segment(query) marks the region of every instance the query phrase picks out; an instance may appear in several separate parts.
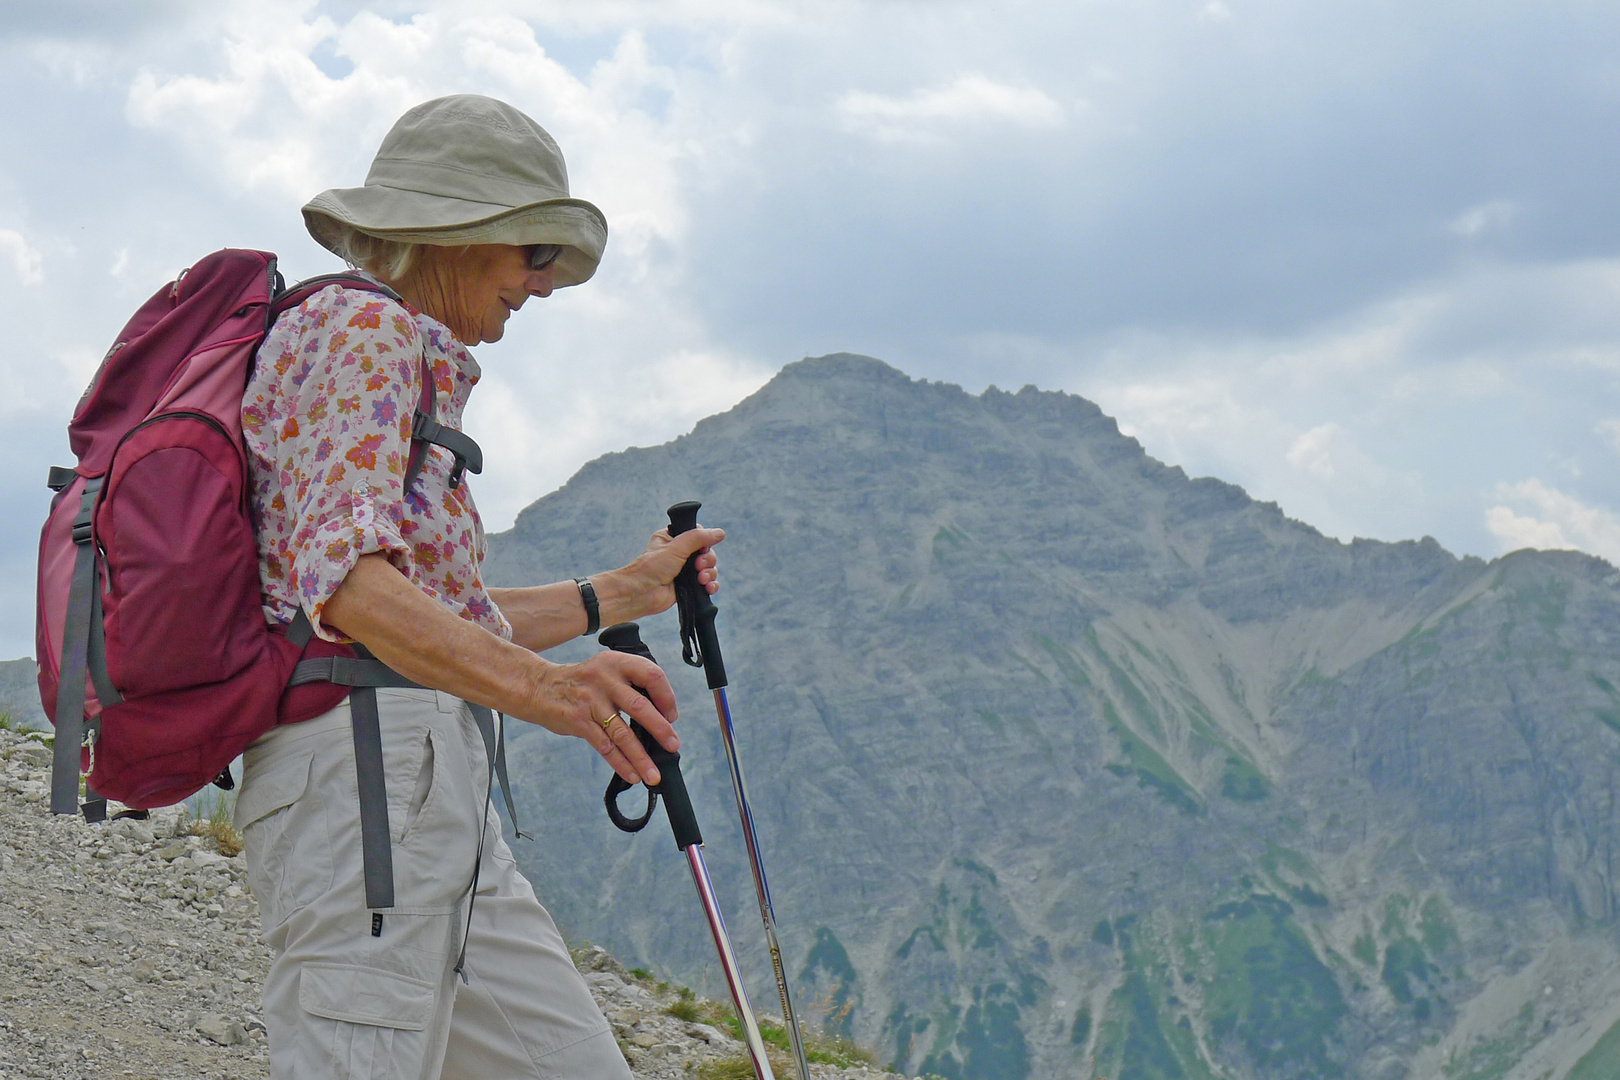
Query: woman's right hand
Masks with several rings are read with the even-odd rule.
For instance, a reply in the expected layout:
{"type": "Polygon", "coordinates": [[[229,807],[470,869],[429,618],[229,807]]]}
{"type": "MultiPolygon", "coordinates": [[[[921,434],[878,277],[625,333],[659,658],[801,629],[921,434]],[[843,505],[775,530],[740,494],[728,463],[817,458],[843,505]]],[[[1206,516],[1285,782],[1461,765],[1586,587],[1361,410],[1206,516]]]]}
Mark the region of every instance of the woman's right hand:
{"type": "Polygon", "coordinates": [[[656,785],[661,777],[620,711],[636,721],[669,751],[678,752],[680,742],[672,726],[677,717],[676,701],[666,675],[655,663],[635,655],[607,651],[575,664],[546,664],[530,696],[534,707],[519,716],[559,734],[578,737],[591,744],[626,783],[656,785]]]}

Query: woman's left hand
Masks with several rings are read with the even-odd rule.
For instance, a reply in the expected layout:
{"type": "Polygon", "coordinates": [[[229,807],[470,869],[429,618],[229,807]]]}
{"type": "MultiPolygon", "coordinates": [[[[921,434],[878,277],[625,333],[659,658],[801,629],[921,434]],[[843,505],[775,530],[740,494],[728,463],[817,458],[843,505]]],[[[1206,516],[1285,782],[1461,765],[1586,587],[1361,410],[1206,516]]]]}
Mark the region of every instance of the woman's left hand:
{"type": "Polygon", "coordinates": [[[724,530],[698,527],[672,539],[666,528],[653,534],[644,552],[631,563],[615,573],[619,580],[616,584],[623,590],[621,602],[626,610],[625,619],[640,618],[667,610],[675,601],[673,582],[689,558],[695,553],[699,580],[709,594],[715,594],[719,588],[717,560],[712,548],[725,539],[724,530]]]}

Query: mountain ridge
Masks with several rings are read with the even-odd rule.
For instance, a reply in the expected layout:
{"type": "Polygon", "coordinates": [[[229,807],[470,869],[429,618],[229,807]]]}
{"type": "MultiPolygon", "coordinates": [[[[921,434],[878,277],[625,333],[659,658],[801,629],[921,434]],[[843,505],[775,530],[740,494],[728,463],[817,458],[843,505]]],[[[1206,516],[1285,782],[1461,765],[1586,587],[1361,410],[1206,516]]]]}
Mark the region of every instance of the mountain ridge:
{"type": "MultiPolygon", "coordinates": [[[[1028,387],[1014,393],[916,381],[872,358],[837,355],[793,363],[752,397],[668,444],[599,457],[492,540],[487,576],[494,585],[556,579],[629,557],[671,501],[704,497],[704,520],[728,528],[721,620],[739,732],[794,978],[864,1039],[888,1046],[901,1066],[957,1079],[1071,1075],[1084,1066],[1111,1077],[1401,1076],[1425,1062],[1480,1077],[1564,1076],[1605,1032],[1607,977],[1538,995],[1509,989],[1559,956],[1615,960],[1614,830],[1620,670],[1606,647],[1620,631],[1620,577],[1603,561],[1572,553],[1517,553],[1491,562],[1449,554],[1436,541],[1337,541],[1224,483],[1157,462],[1090,401],[1028,387]],[[1482,1001],[1530,1010],[1509,1047],[1482,1001]]],[[[547,846],[523,855],[564,923],[628,956],[701,981],[701,951],[668,842],[618,837],[585,811],[604,772],[592,759],[521,734],[513,743],[527,810],[548,820],[547,846]]],[[[752,902],[701,682],[668,663],[681,696],[688,768],[732,924],[750,926],[752,902]]],[[[645,627],[655,654],[675,658],[669,616],[645,627]]],[[[763,971],[763,952],[743,934],[745,962],[763,971]]]]}

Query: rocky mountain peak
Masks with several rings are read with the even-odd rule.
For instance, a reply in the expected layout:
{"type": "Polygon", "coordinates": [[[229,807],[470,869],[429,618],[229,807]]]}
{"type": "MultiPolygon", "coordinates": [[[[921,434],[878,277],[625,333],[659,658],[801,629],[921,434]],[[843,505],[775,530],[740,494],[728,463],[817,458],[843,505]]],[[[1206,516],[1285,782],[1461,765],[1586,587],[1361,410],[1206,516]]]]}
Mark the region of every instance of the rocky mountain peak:
{"type": "MultiPolygon", "coordinates": [[[[741,743],[794,976],[860,1037],[886,1046],[901,1066],[963,1080],[1098,1074],[1113,1077],[1381,1077],[1501,1059],[1509,1077],[1581,1060],[1609,1030],[1609,975],[1535,996],[1527,980],[1572,956],[1616,959],[1616,893],[1609,861],[1620,806],[1606,796],[1620,780],[1620,597],[1611,567],[1582,555],[1526,552],[1491,562],[1452,556],[1432,540],[1339,543],[1229,484],[1158,463],[1090,401],[1031,388],[980,393],[912,379],[873,359],[840,354],[791,364],[757,394],[668,444],[603,456],[493,539],[489,579],[500,584],[552,580],[628,558],[674,500],[702,498],[704,520],[728,529],[720,620],[741,743]],[[1509,1047],[1496,1027],[1508,1005],[1528,1017],[1509,1047]]],[[[589,755],[527,736],[513,748],[528,812],[548,822],[547,844],[519,851],[570,927],[639,961],[702,980],[705,947],[668,837],[619,837],[594,810],[606,774],[589,755]]],[[[680,666],[668,615],[643,628],[681,693],[688,773],[734,925],[753,907],[703,684],[680,666]]],[[[769,971],[759,947],[744,943],[750,971],[769,971]]]]}

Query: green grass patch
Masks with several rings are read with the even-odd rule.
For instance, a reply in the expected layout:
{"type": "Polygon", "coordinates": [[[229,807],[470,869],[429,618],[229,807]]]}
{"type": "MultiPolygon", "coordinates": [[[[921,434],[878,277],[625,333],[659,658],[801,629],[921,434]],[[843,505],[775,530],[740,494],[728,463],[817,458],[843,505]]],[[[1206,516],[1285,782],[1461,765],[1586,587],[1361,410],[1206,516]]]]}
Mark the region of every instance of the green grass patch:
{"type": "Polygon", "coordinates": [[[936,1038],[933,1050],[918,1067],[923,1074],[935,1074],[947,1080],[1027,1080],[1030,1068],[1030,1052],[1021,1028],[1021,1008],[1032,1003],[1029,993],[1013,990],[1003,983],[994,983],[987,987],[974,987],[973,1000],[948,1038],[936,1038]]]}
{"type": "Polygon", "coordinates": [[[684,1022],[709,1022],[693,997],[691,991],[684,988],[685,992],[680,995],[677,1000],[664,1008],[663,1013],[684,1022]]]}
{"type": "MultiPolygon", "coordinates": [[[[807,1061],[814,1064],[823,1064],[841,1068],[849,1068],[875,1064],[875,1055],[847,1039],[804,1027],[801,1022],[801,1039],[804,1044],[807,1061]]],[[[793,1076],[797,1068],[790,1062],[791,1042],[785,1025],[757,1017],[756,1024],[768,1052],[775,1051],[783,1056],[779,1065],[776,1053],[768,1053],[775,1071],[780,1075],[793,1076]]],[[[724,1019],[724,1026],[739,1042],[744,1040],[742,1024],[733,1011],[724,1019]]],[[[754,1074],[750,1071],[744,1075],[752,1079],[754,1074]]]]}
{"type": "MultiPolygon", "coordinates": [[[[1079,687],[1088,689],[1092,687],[1091,680],[1078,660],[1070,650],[1050,637],[1042,634],[1036,634],[1035,639],[1038,645],[1053,660],[1062,676],[1070,683],[1079,687]]],[[[1030,665],[1032,670],[1039,670],[1030,665]]]]}
{"type": "Polygon", "coordinates": [[[1110,702],[1104,700],[1103,709],[1111,730],[1121,743],[1128,765],[1107,765],[1109,771],[1121,776],[1134,775],[1140,786],[1151,791],[1173,807],[1190,816],[1203,816],[1205,810],[1194,790],[1161,755],[1124,724],[1110,702]]]}
{"type": "Polygon", "coordinates": [[[1330,902],[1326,896],[1307,885],[1288,885],[1287,890],[1290,896],[1297,902],[1307,907],[1326,908],[1330,902]]]}
{"type": "Polygon", "coordinates": [[[1169,984],[1168,972],[1134,941],[1134,935],[1121,928],[1117,934],[1126,955],[1126,976],[1123,985],[1111,996],[1096,1038],[1095,1075],[1130,1080],[1216,1080],[1216,1076],[1201,1056],[1185,1016],[1176,1017],[1180,1004],[1169,984]]]}
{"type": "MultiPolygon", "coordinates": [[[[1466,1053],[1454,1052],[1441,1064],[1442,1074],[1449,1080],[1499,1080],[1511,1070],[1537,1041],[1537,1036],[1530,1031],[1533,1019],[1533,1006],[1526,1001],[1515,1019],[1496,1037],[1468,1046],[1466,1053]]],[[[1610,1080],[1617,1074],[1612,1070],[1600,1073],[1603,1080],[1610,1080]]]]}
{"type": "Polygon", "coordinates": [[[1620,1023],[1616,1023],[1599,1040],[1590,1051],[1579,1060],[1572,1071],[1567,1075],[1566,1080],[1613,1080],[1620,1075],[1620,1023]]]}
{"type": "Polygon", "coordinates": [[[1089,1040],[1092,1028],[1092,1015],[1089,1006],[1083,1006],[1076,1015],[1071,1030],[1070,1043],[1075,1046],[1084,1047],[1089,1040]]]}
{"type": "Polygon", "coordinates": [[[1126,706],[1152,737],[1161,741],[1165,739],[1165,727],[1158,709],[1154,708],[1138,681],[1138,677],[1126,658],[1124,665],[1117,663],[1102,647],[1094,632],[1088,629],[1088,634],[1095,654],[1109,672],[1111,682],[1126,706]]]}
{"type": "Polygon", "coordinates": [[[1216,1042],[1233,1042],[1242,1047],[1254,1070],[1262,1075],[1339,1076],[1344,1071],[1331,1052],[1336,1030],[1349,1012],[1335,977],[1317,956],[1293,918],[1290,905],[1272,897],[1256,896],[1216,908],[1205,920],[1214,969],[1205,989],[1205,1013],[1216,1042]]]}
{"type": "Polygon", "coordinates": [[[816,942],[808,955],[800,978],[807,982],[820,982],[825,988],[814,1005],[822,1017],[820,1025],[830,1035],[847,1039],[853,1037],[854,994],[857,981],[857,973],[844,947],[830,928],[822,927],[817,930],[816,942]]]}
{"type": "Polygon", "coordinates": [[[1240,802],[1255,802],[1263,800],[1270,795],[1270,786],[1264,776],[1251,762],[1237,755],[1227,756],[1221,782],[1221,793],[1224,798],[1240,802]]]}
{"type": "Polygon", "coordinates": [[[1418,929],[1421,941],[1432,956],[1443,957],[1460,949],[1461,940],[1447,906],[1438,896],[1430,896],[1421,907],[1418,929]]]}
{"type": "Polygon", "coordinates": [[[1413,1004],[1419,1000],[1419,994],[1431,976],[1437,973],[1437,969],[1428,962],[1421,946],[1411,939],[1403,938],[1390,943],[1385,952],[1385,959],[1381,976],[1382,980],[1400,1004],[1413,1004]]]}

